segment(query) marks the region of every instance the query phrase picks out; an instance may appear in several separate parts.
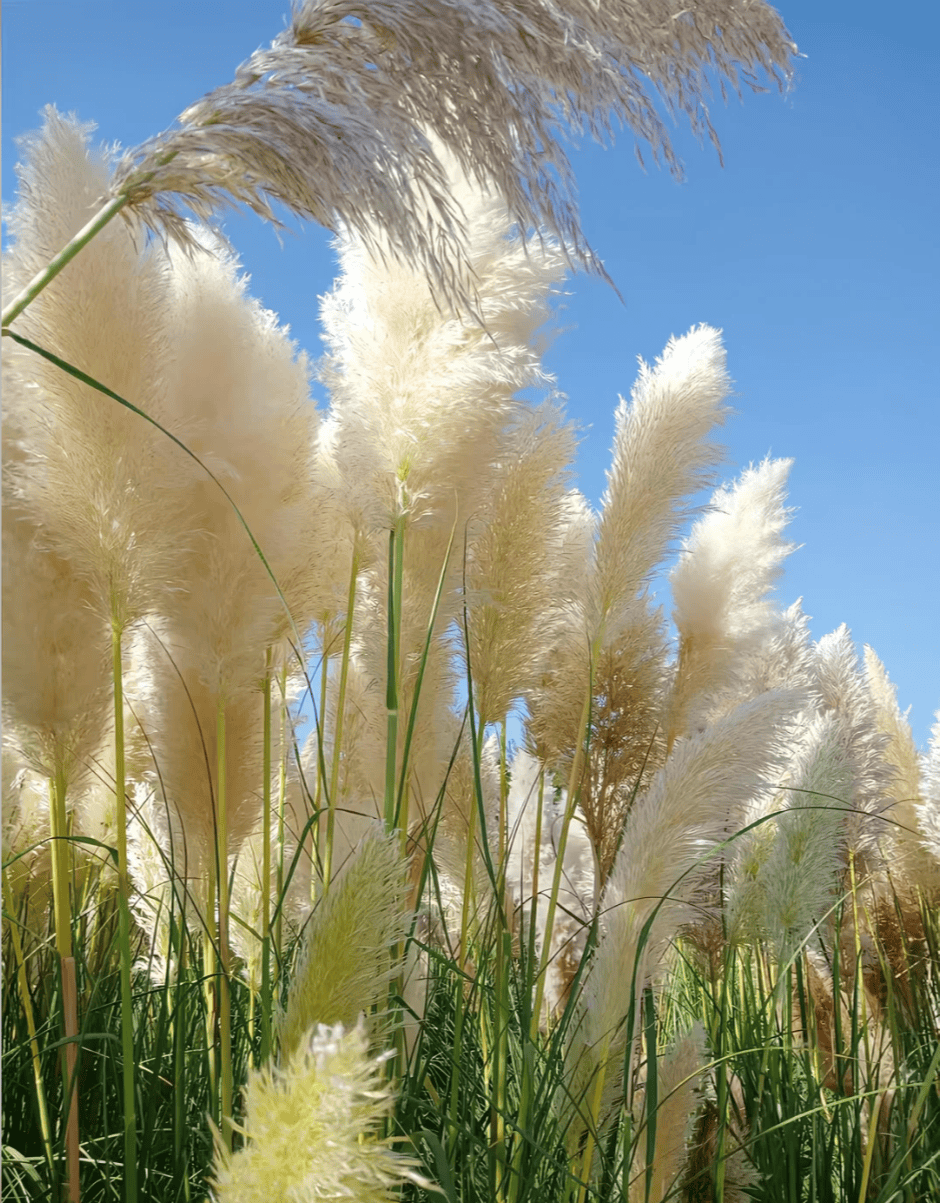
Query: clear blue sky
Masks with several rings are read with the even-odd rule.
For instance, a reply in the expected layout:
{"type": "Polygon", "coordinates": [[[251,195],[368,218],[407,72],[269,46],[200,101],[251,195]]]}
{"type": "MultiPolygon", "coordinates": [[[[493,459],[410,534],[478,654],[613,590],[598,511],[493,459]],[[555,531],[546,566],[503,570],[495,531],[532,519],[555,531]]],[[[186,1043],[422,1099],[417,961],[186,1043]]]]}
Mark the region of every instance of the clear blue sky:
{"type": "MultiPolygon", "coordinates": [[[[686,182],[637,166],[628,137],[607,151],[588,145],[574,154],[586,233],[625,298],[584,275],[570,280],[561,333],[547,359],[584,430],[577,483],[595,504],[603,489],[617,395],[631,388],[637,354],[655,358],[669,337],[703,321],[724,329],[737,413],[725,431],[729,476],[767,453],[795,458],[789,499],[798,508],[790,536],[804,546],[792,556],[779,591],[783,603],[802,595],[816,638],[846,621],[859,645],[869,642],[885,662],[922,746],[940,702],[940,544],[937,527],[940,447],[937,380],[938,184],[936,79],[940,73],[940,5],[918,0],[896,8],[861,0],[784,0],[778,5],[801,52],[795,85],[785,98],[774,92],[711,107],[726,163],[679,128],[675,141],[686,167],[686,182]]],[[[39,109],[48,102],[98,124],[101,139],[131,146],[166,127],[184,107],[232,74],[235,66],[284,27],[290,0],[161,0],[160,5],[106,0],[5,0],[3,16],[3,203],[14,199],[15,136],[39,124],[39,109]]],[[[226,228],[252,278],[251,290],[288,323],[300,345],[318,355],[317,299],[335,274],[326,233],[309,227],[279,243],[273,233],[252,216],[227,219],[226,228]]]]}

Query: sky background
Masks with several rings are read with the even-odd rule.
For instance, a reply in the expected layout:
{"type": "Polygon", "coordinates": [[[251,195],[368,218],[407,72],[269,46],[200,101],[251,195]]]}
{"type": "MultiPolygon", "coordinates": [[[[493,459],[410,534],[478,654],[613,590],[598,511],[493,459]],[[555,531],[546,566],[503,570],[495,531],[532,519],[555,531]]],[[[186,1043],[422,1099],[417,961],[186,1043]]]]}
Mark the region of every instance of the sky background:
{"type": "MultiPolygon", "coordinates": [[[[545,359],[583,432],[576,483],[595,505],[603,492],[618,394],[631,390],[638,355],[653,361],[671,336],[703,321],[723,329],[737,412],[722,432],[728,455],[723,480],[766,455],[794,457],[789,503],[797,508],[788,535],[802,547],[790,557],[777,593],[784,605],[801,596],[816,639],[845,621],[859,646],[871,644],[888,667],[919,744],[925,745],[940,698],[940,545],[937,530],[940,446],[940,397],[937,383],[938,179],[936,80],[940,74],[940,5],[920,0],[892,8],[862,0],[781,0],[778,6],[801,53],[793,87],[710,106],[725,162],[679,126],[673,140],[685,166],[685,182],[637,164],[629,135],[610,150],[584,144],[573,153],[585,231],[624,299],[597,278],[569,277],[560,333],[545,359]]],[[[157,5],[129,0],[6,0],[3,9],[3,208],[15,199],[16,136],[38,126],[45,103],[97,123],[100,140],[132,146],[171,124],[178,112],[232,75],[237,64],[284,28],[290,0],[163,0],[157,5]]],[[[309,225],[281,238],[254,216],[235,215],[223,224],[251,279],[250,291],[279,314],[303,349],[319,356],[318,299],[336,273],[327,232],[309,225]]]]}

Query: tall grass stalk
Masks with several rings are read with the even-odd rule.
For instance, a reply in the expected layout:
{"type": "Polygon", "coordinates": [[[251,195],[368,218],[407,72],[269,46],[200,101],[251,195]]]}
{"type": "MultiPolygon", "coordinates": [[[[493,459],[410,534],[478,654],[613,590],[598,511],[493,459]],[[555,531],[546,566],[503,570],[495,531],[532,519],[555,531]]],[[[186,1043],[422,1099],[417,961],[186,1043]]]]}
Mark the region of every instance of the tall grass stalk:
{"type": "Polygon", "coordinates": [[[263,729],[262,782],[262,812],[261,817],[262,835],[261,892],[261,967],[260,1016],[261,1036],[258,1065],[266,1063],[272,1052],[272,1034],[271,1017],[273,1009],[273,992],[271,974],[271,897],[272,875],[271,845],[272,805],[272,700],[271,694],[272,674],[272,654],[270,646],[266,651],[265,671],[262,684],[263,729]]]}
{"type": "Polygon", "coordinates": [[[35,299],[51,282],[100,232],[129,202],[128,195],[119,195],[109,200],[82,229],[78,231],[60,251],[2,311],[2,324],[3,332],[35,299]]]}
{"type": "MultiPolygon", "coordinates": [[[[336,812],[338,797],[340,764],[346,704],[346,697],[357,584],[359,575],[360,559],[359,538],[354,543],[348,588],[334,726],[329,793],[327,797],[327,820],[326,843],[323,862],[323,889],[328,889],[332,878],[333,848],[336,812]]],[[[321,709],[322,721],[326,722],[326,705],[321,709]]],[[[324,663],[324,676],[327,671],[324,663]]]]}
{"type": "Polygon", "coordinates": [[[220,695],[217,706],[217,795],[216,859],[218,880],[218,943],[216,984],[218,1003],[220,1075],[220,1123],[221,1139],[228,1148],[232,1149],[233,1131],[232,1125],[234,1088],[232,1063],[231,1000],[229,925],[230,919],[229,832],[227,785],[226,710],[224,695],[220,695]]]}
{"type": "MultiPolygon", "coordinates": [[[[391,832],[396,822],[399,698],[404,541],[405,523],[400,517],[389,531],[388,554],[387,634],[386,707],[387,713],[387,732],[384,805],[384,818],[386,830],[391,832]]],[[[407,809],[400,819],[403,829],[407,829],[407,809]]]]}
{"type": "Polygon", "coordinates": [[[122,630],[115,617],[112,621],[112,658],[114,705],[115,791],[115,805],[119,906],[119,938],[120,958],[124,1111],[123,1118],[125,1170],[125,1198],[128,1203],[136,1203],[138,1195],[137,1168],[137,1123],[135,1101],[134,1018],[131,980],[132,970],[130,900],[131,887],[127,859],[126,798],[122,630]]]}
{"type": "Polygon", "coordinates": [[[2,876],[4,905],[16,967],[20,1002],[26,1019],[32,1063],[34,1087],[46,1162],[51,1182],[55,1173],[52,1136],[43,1078],[37,1032],[25,959],[19,933],[16,907],[5,868],[2,876]]]}

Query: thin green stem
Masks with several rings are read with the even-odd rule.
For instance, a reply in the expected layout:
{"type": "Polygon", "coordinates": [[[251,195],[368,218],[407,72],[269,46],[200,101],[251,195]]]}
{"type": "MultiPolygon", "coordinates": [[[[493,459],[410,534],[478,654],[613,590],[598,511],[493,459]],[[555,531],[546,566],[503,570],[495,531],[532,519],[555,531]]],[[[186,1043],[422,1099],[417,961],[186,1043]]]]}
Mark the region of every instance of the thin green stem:
{"type": "MultiPolygon", "coordinates": [[[[395,823],[399,702],[400,644],[401,630],[403,558],[403,518],[389,531],[387,661],[386,705],[387,709],[387,744],[384,818],[386,830],[391,831],[395,823]]],[[[399,817],[403,829],[407,831],[407,812],[399,817]]],[[[406,802],[401,809],[406,812],[406,802]]]]}
{"type": "Polygon", "coordinates": [[[566,808],[558,841],[551,891],[548,905],[537,979],[535,1000],[532,1017],[532,1034],[534,1039],[538,1026],[543,1001],[548,966],[551,956],[551,941],[563,868],[568,833],[579,798],[583,763],[593,695],[593,666],[596,655],[596,647],[592,647],[591,664],[591,677],[586,694],[569,777],[566,808]]]}
{"type": "Polygon", "coordinates": [[[5,871],[2,884],[4,904],[8,917],[8,925],[16,966],[19,991],[26,1020],[43,1145],[50,1176],[54,1176],[54,1160],[52,1148],[52,1136],[43,1081],[35,1020],[29,988],[25,960],[19,935],[18,925],[12,891],[5,871]]]}
{"type": "Polygon", "coordinates": [[[274,948],[279,966],[283,952],[282,936],[283,932],[283,906],[285,851],[285,820],[287,789],[287,763],[290,727],[287,700],[287,665],[283,664],[281,671],[279,684],[280,700],[280,709],[279,713],[281,738],[278,789],[278,809],[277,813],[278,831],[277,839],[278,847],[276,882],[276,891],[278,903],[274,928],[274,948]]]}
{"type": "Polygon", "coordinates": [[[357,538],[353,551],[350,574],[335,721],[329,793],[327,800],[327,834],[323,873],[324,889],[329,887],[332,871],[332,855],[342,742],[344,728],[345,706],[356,591],[360,562],[359,542],[357,538]]]}
{"type": "Polygon", "coordinates": [[[8,327],[68,264],[130,201],[126,195],[112,198],[25,287],[2,312],[2,327],[8,327]]]}
{"type": "MultiPolygon", "coordinates": [[[[318,862],[324,865],[324,878],[323,887],[325,890],[328,879],[326,866],[327,846],[332,847],[332,840],[329,828],[329,816],[323,821],[323,797],[325,790],[325,770],[322,766],[322,757],[318,754],[317,762],[316,786],[314,796],[314,810],[318,817],[317,822],[310,833],[311,853],[311,864],[318,862]]],[[[326,737],[327,721],[326,716],[328,677],[330,655],[328,645],[329,623],[324,621],[320,671],[318,744],[321,748],[326,737]]],[[[310,882],[310,900],[311,906],[316,904],[318,893],[316,875],[312,871],[310,882]]]]}
{"type": "Polygon", "coordinates": [[[217,791],[218,807],[217,840],[218,892],[219,899],[218,918],[218,973],[221,1116],[220,1128],[223,1140],[231,1150],[232,1144],[233,1069],[232,1065],[229,927],[228,818],[226,780],[226,721],[224,697],[220,696],[217,709],[217,791]]]}
{"type": "Polygon", "coordinates": [[[272,723],[271,692],[272,653],[269,646],[266,652],[266,661],[262,692],[263,702],[262,828],[261,902],[262,907],[261,974],[261,1035],[259,1065],[264,1065],[270,1057],[272,1036],[271,1028],[272,990],[270,967],[271,919],[271,805],[272,801],[271,780],[272,759],[271,754],[272,723]]]}
{"type": "Polygon", "coordinates": [[[135,1070],[132,991],[131,980],[132,958],[130,943],[130,881],[128,872],[126,822],[126,777],[125,768],[122,635],[120,623],[112,621],[112,665],[113,675],[116,819],[119,895],[119,929],[124,1109],[125,1197],[128,1203],[135,1203],[138,1196],[137,1167],[137,1136],[135,1102],[135,1070]]]}

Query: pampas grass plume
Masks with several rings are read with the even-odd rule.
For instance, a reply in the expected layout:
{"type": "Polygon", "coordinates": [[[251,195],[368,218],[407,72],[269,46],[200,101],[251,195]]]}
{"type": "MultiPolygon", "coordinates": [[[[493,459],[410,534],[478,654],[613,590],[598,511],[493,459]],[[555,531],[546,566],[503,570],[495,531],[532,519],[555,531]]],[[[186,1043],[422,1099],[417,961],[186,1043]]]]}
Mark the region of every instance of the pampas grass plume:
{"type": "Polygon", "coordinates": [[[289,28],[240,67],[233,82],[216,89],[182,114],[179,125],[126,154],[111,194],[126,198],[138,218],[156,230],[185,239],[184,205],[205,221],[224,203],[243,203],[273,221],[272,199],[332,229],[341,224],[369,237],[374,213],[382,213],[395,250],[419,265],[445,297],[473,305],[466,283],[460,215],[452,202],[433,138],[444,144],[466,173],[493,179],[522,230],[544,227],[559,238],[571,260],[602,271],[579,228],[571,167],[558,138],[587,128],[600,140],[621,123],[679,170],[664,126],[647,89],[717,142],[704,103],[712,70],[737,91],[741,77],[753,86],[755,70],[786,81],[795,49],[775,10],[760,0],[742,10],[730,0],[699,0],[693,10],[675,15],[657,0],[596,5],[587,0],[568,0],[562,8],[539,0],[505,5],[501,0],[424,4],[395,0],[365,8],[354,0],[308,0],[295,6],[289,28]]]}
{"type": "Polygon", "coordinates": [[[286,1004],[278,1025],[283,1060],[287,1061],[295,1052],[313,1023],[354,1025],[360,1013],[368,1013],[374,1005],[383,1006],[389,981],[398,969],[392,948],[407,935],[407,869],[401,854],[401,835],[372,833],[363,840],[340,880],[333,882],[311,915],[294,971],[286,1004]]]}
{"type": "Polygon", "coordinates": [[[394,1093],[384,1068],[385,1056],[371,1057],[364,1024],[345,1030],[342,1024],[317,1026],[304,1032],[291,1056],[282,1063],[250,1071],[245,1096],[244,1147],[234,1153],[217,1137],[212,1190],[216,1203],[268,1203],[272,1200],[348,1200],[352,1203],[390,1203],[399,1197],[397,1188],[409,1181],[429,1185],[413,1172],[413,1161],[391,1149],[389,1140],[379,1137],[379,1128],[393,1111],[394,1093]]]}
{"type": "Polygon", "coordinates": [[[696,892],[708,870],[707,855],[738,829],[748,801],[780,767],[782,735],[801,701],[799,693],[780,690],[747,702],[697,736],[677,743],[668,761],[630,811],[619,852],[601,900],[602,932],[583,991],[578,1031],[568,1055],[577,1099],[600,1067],[603,1048],[609,1048],[601,1120],[618,1094],[624,1049],[635,1035],[622,1030],[630,1005],[630,983],[634,980],[637,997],[657,969],[667,944],[682,923],[696,919],[696,892]],[[642,931],[649,920],[652,924],[641,948],[642,931]]]}
{"type": "Polygon", "coordinates": [[[784,505],[786,480],[793,461],[765,459],[759,466],[747,468],[733,486],[723,486],[714,493],[707,513],[695,523],[670,578],[674,607],[673,617],[680,641],[677,678],[670,704],[669,730],[673,736],[696,726],[695,711],[705,709],[723,691],[735,690],[747,659],[767,642],[779,620],[769,594],[782,570],[782,562],[794,547],[780,538],[790,515],[784,505]]]}

